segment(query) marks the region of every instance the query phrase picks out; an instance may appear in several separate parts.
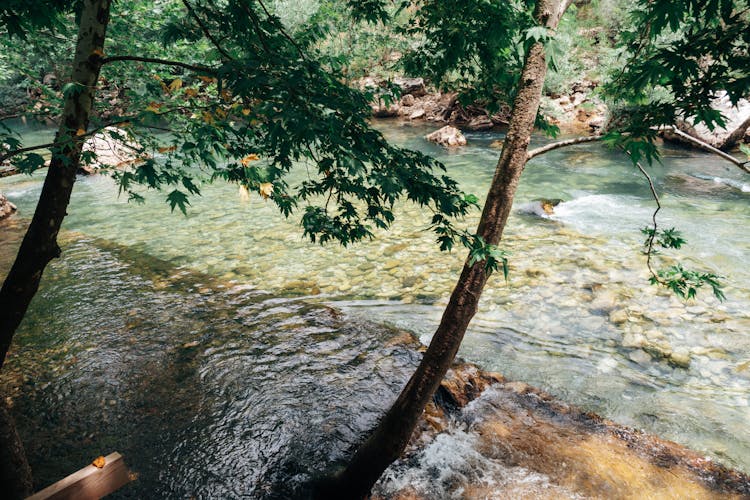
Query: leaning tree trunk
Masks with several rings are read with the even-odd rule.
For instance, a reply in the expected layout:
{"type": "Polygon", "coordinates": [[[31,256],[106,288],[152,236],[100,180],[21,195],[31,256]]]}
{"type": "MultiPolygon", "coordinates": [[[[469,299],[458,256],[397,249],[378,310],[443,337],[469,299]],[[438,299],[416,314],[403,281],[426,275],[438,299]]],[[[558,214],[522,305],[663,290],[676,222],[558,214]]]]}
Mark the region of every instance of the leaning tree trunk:
{"type": "MultiPolygon", "coordinates": [[[[363,499],[387,467],[398,458],[406,446],[420,416],[453,362],[469,323],[476,312],[480,296],[488,276],[482,261],[470,266],[467,258],[460,277],[452,293],[439,325],[419,366],[397,399],[368,439],[357,451],[345,470],[323,486],[317,495],[321,498],[363,499]]],[[[528,50],[521,76],[518,93],[514,101],[509,129],[486,201],[477,232],[488,244],[498,245],[507,220],[520,177],[527,160],[527,152],[541,97],[546,70],[545,50],[542,43],[537,42],[528,50]]],[[[534,15],[540,24],[554,31],[569,2],[561,0],[539,0],[534,15]]]]}
{"type": "Polygon", "coordinates": [[[60,255],[57,236],[67,209],[80,160],[83,139],[82,134],[87,128],[102,60],[106,29],[108,23],[111,0],[84,0],[80,20],[79,31],[73,64],[72,79],[73,86],[68,90],[60,126],[55,138],[50,164],[35,212],[12,267],[0,291],[0,369],[4,362],[14,334],[22,320],[30,303],[38,288],[43,271],[49,262],[60,255]]]}

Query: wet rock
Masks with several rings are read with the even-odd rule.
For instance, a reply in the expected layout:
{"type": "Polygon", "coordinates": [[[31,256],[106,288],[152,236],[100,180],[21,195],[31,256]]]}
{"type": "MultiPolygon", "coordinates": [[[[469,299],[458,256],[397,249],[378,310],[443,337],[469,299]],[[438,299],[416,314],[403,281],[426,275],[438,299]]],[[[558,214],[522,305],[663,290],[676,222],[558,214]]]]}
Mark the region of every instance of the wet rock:
{"type": "Polygon", "coordinates": [[[17,211],[17,207],[12,203],[0,192],[0,220],[8,217],[17,211]]]}
{"type": "Polygon", "coordinates": [[[681,368],[689,368],[691,361],[690,352],[686,350],[679,350],[672,352],[668,359],[669,364],[681,368]]]}
{"type": "Polygon", "coordinates": [[[447,147],[462,146],[466,144],[466,139],[458,129],[452,126],[448,125],[424,137],[429,141],[434,142],[447,147]]]}
{"type": "MultiPolygon", "coordinates": [[[[750,478],[740,472],[731,470],[681,446],[615,423],[562,402],[544,392],[520,382],[508,382],[496,374],[486,374],[468,364],[453,365],[432,402],[428,406],[401,462],[404,467],[410,462],[422,464],[420,458],[426,445],[439,442],[440,437],[450,437],[457,427],[471,436],[472,447],[469,451],[473,467],[496,464],[538,474],[545,478],[545,490],[528,495],[516,496],[506,479],[477,488],[475,475],[457,475],[450,485],[450,491],[461,493],[459,498],[745,498],[750,492],[750,478]],[[479,497],[467,492],[480,492],[479,497]]],[[[444,490],[439,493],[408,481],[385,492],[376,490],[375,498],[437,498],[454,497],[444,490]]],[[[643,365],[651,362],[649,355],[640,350],[632,353],[643,365]]]]}
{"type": "Polygon", "coordinates": [[[627,311],[622,309],[612,311],[609,315],[610,322],[616,325],[621,325],[627,322],[628,318],[627,311]]]}
{"type": "Polygon", "coordinates": [[[641,349],[637,349],[633,351],[627,356],[633,361],[641,365],[646,365],[650,363],[652,358],[648,353],[641,349]]]}
{"type": "Polygon", "coordinates": [[[623,347],[632,348],[642,348],[646,343],[646,338],[642,335],[638,333],[628,333],[623,336],[622,345],[623,347]]]}
{"type": "Polygon", "coordinates": [[[538,217],[547,218],[554,213],[554,208],[564,201],[560,199],[541,199],[520,205],[517,210],[520,213],[538,216],[538,217]]]}

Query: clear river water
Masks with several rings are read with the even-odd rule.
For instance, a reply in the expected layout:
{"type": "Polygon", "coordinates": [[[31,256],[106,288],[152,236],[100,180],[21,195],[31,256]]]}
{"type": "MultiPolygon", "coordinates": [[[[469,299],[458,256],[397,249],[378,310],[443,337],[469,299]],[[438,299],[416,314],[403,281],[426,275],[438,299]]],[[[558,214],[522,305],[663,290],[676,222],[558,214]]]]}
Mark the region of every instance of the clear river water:
{"type": "MultiPolygon", "coordinates": [[[[271,204],[253,194],[248,202],[230,185],[206,186],[185,215],[170,212],[161,193],[147,193],[145,205],[128,204],[107,176],[79,178],[64,226],[64,256],[52,263],[23,325],[3,376],[40,487],[63,477],[100,454],[119,450],[141,477],[117,495],[121,497],[165,496],[283,498],[299,494],[306,480],[343,458],[399,390],[418,360],[418,353],[392,340],[407,329],[427,344],[458,274],[465,252],[440,253],[427,226],[429,215],[418,208],[400,204],[394,228],[371,241],[345,248],[315,245],[303,240],[297,218],[284,220],[271,204]]],[[[640,228],[648,224],[654,204],[645,181],[623,156],[596,143],[557,150],[533,160],[526,168],[502,246],[511,252],[509,281],[493,275],[459,354],[466,360],[542,388],[568,402],[688,446],[727,465],[750,473],[750,237],[747,233],[750,180],[729,163],[698,151],[664,147],[662,164],[650,168],[662,200],[661,225],[680,229],[689,243],[679,254],[686,266],[723,274],[727,298],[722,304],[706,290],[688,303],[648,284],[640,228]],[[539,215],[535,199],[563,199],[551,216],[539,215]]],[[[428,126],[381,122],[378,126],[393,142],[437,156],[466,191],[483,198],[500,151],[491,145],[500,133],[468,133],[468,146],[449,151],[424,141],[428,126]]],[[[379,487],[385,493],[396,484],[438,482],[447,469],[460,468],[457,461],[529,484],[544,483],[544,478],[472,462],[471,436],[454,433],[412,470],[393,469],[379,487]]],[[[20,215],[0,225],[0,277],[6,273],[41,189],[42,173],[0,179],[0,191],[18,206],[20,215]]],[[[49,131],[25,131],[28,144],[44,138],[49,131]]],[[[473,230],[479,213],[462,222],[473,230]]]]}

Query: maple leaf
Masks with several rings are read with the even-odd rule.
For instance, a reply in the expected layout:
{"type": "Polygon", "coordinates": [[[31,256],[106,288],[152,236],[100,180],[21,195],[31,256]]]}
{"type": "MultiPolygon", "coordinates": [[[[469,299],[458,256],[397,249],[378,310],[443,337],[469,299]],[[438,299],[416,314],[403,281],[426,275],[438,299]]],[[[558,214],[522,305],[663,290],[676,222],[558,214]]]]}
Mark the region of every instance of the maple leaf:
{"type": "Polygon", "coordinates": [[[105,457],[103,456],[99,456],[92,461],[91,465],[92,465],[100,469],[104,467],[106,463],[105,457]]]}
{"type": "Polygon", "coordinates": [[[248,165],[253,161],[257,161],[260,159],[258,155],[254,154],[251,154],[247,156],[243,158],[242,157],[241,163],[244,167],[248,165]]]}
{"type": "Polygon", "coordinates": [[[261,183],[259,186],[259,192],[261,196],[265,199],[268,199],[273,193],[273,185],[270,183],[261,183]]]}

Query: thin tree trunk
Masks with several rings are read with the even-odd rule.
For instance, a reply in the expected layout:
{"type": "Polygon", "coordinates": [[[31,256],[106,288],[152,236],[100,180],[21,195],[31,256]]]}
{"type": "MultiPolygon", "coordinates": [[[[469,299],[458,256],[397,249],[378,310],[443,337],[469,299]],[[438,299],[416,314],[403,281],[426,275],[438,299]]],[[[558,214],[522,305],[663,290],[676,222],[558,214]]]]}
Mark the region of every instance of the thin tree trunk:
{"type": "Polygon", "coordinates": [[[106,29],[109,19],[111,0],[85,0],[83,4],[72,74],[72,83],[76,86],[68,93],[59,129],[54,142],[59,145],[53,149],[51,161],[34,215],[20,247],[15,261],[0,291],[0,303],[3,307],[0,311],[0,369],[4,362],[15,332],[22,320],[32,299],[38,288],[43,271],[49,262],[60,255],[57,236],[66,213],[80,160],[83,138],[78,135],[87,128],[102,60],[106,29]]]}
{"type": "MultiPolygon", "coordinates": [[[[408,443],[416,424],[426,405],[434,394],[454,359],[470,321],[476,312],[480,296],[488,277],[482,261],[470,266],[468,258],[438,327],[419,366],[397,399],[368,439],[358,450],[345,470],[320,489],[319,498],[363,499],[388,466],[398,458],[408,443]]],[[[540,101],[546,70],[545,48],[540,42],[532,45],[526,56],[517,95],[515,99],[509,129],[487,198],[477,232],[488,244],[498,245],[507,221],[520,177],[527,160],[527,152],[540,101]]],[[[557,0],[539,0],[534,15],[539,23],[554,31],[568,2],[557,0]]]]}

